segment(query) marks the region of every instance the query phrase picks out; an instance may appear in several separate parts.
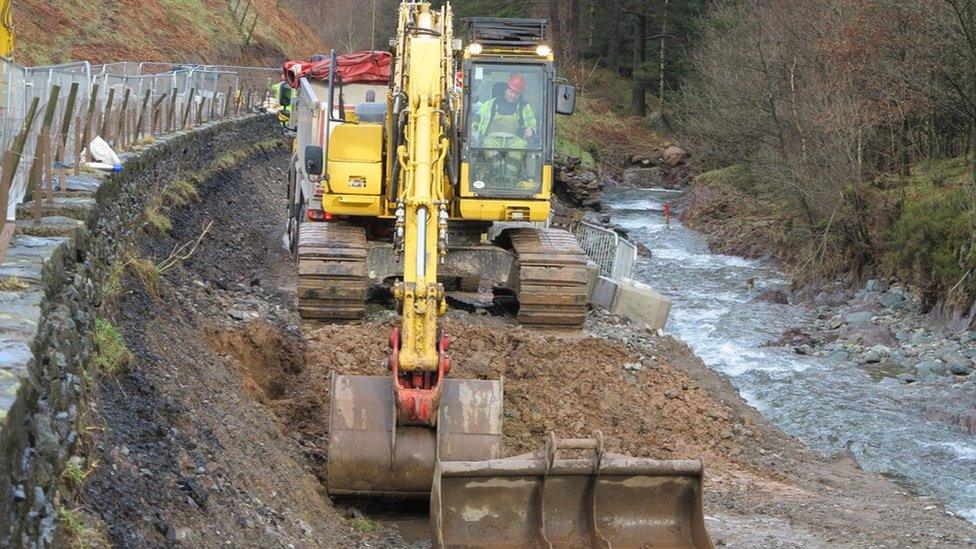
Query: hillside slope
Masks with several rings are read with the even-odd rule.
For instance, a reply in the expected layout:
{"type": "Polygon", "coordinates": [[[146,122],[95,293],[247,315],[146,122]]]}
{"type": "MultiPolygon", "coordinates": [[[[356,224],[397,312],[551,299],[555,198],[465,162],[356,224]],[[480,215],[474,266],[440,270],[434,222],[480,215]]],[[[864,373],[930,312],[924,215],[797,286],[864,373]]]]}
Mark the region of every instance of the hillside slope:
{"type": "MultiPolygon", "coordinates": [[[[13,17],[17,40],[14,59],[27,66],[83,60],[101,63],[125,60],[197,62],[214,64],[279,65],[284,58],[305,58],[316,52],[327,51],[317,34],[285,8],[279,8],[276,0],[250,0],[251,6],[241,31],[232,9],[238,0],[67,0],[55,3],[48,0],[14,0],[13,17]],[[255,9],[259,17],[249,45],[244,48],[244,37],[249,30],[255,9]]],[[[241,0],[240,14],[249,2],[241,0]]]]}

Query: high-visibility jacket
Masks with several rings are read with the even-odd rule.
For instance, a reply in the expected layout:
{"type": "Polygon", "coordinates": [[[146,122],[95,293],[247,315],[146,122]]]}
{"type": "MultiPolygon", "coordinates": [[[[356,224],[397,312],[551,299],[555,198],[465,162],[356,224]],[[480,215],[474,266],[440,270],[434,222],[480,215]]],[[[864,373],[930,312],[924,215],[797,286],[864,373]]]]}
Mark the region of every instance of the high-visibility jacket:
{"type": "Polygon", "coordinates": [[[520,97],[513,114],[507,115],[499,114],[499,105],[506,100],[499,98],[493,98],[481,105],[479,111],[479,120],[476,129],[481,135],[486,135],[494,131],[498,132],[509,133],[520,136],[526,128],[532,129],[533,133],[537,133],[537,121],[532,107],[520,97]]]}
{"type": "Polygon", "coordinates": [[[282,112],[287,115],[290,115],[292,108],[291,102],[292,90],[290,86],[283,82],[278,82],[278,83],[271,85],[269,89],[273,98],[278,102],[282,112]]]}

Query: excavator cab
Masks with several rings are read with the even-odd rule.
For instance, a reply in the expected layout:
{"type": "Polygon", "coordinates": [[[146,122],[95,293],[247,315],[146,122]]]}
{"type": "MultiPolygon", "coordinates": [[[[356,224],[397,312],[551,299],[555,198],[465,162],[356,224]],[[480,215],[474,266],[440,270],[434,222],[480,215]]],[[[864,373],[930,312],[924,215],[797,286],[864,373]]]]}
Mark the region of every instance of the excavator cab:
{"type": "Polygon", "coordinates": [[[472,196],[498,198],[537,198],[542,194],[543,166],[552,161],[552,136],[545,128],[549,120],[551,80],[547,74],[552,68],[540,63],[502,63],[478,60],[470,63],[466,69],[465,115],[462,162],[466,162],[469,168],[464,190],[472,196]]]}

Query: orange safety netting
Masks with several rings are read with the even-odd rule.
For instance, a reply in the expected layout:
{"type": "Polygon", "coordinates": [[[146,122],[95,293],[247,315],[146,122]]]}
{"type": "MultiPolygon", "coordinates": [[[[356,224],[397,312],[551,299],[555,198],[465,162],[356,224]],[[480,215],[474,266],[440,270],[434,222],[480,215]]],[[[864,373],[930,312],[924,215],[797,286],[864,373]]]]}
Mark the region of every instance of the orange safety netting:
{"type": "MultiPolygon", "coordinates": [[[[385,84],[389,82],[391,75],[391,53],[383,51],[367,51],[345,54],[337,57],[337,72],[343,83],[362,83],[385,84]]],[[[300,78],[305,77],[316,80],[328,80],[331,62],[327,59],[319,62],[289,61],[283,65],[283,80],[293,88],[298,88],[300,78]]]]}

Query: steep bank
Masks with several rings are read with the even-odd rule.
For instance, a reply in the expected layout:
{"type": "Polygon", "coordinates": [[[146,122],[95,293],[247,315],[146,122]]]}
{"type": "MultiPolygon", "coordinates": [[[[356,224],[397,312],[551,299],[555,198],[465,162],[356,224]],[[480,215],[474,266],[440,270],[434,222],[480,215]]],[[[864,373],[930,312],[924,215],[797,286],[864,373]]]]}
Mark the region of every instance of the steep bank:
{"type": "MultiPolygon", "coordinates": [[[[292,265],[278,238],[284,197],[280,189],[286,154],[258,157],[199,185],[200,201],[173,210],[171,231],[152,233],[139,248],[141,258],[166,258],[177,245],[196,240],[211,219],[217,221],[190,258],[164,272],[153,293],[130,272],[111,316],[135,359],[127,370],[99,377],[98,409],[105,426],[96,443],[98,461],[83,492],[85,513],[118,545],[181,543],[191,547],[227,542],[238,545],[365,546],[405,545],[399,537],[356,509],[334,507],[324,496],[329,374],[334,371],[381,373],[392,312],[374,304],[366,322],[300,333],[294,302],[295,280],[292,265]]],[[[822,458],[774,428],[680,343],[611,317],[593,313],[583,334],[551,334],[517,328],[509,318],[450,312],[447,325],[456,342],[454,376],[506,377],[505,454],[539,446],[546,429],[577,436],[602,428],[617,449],[654,457],[704,457],[706,461],[706,513],[713,536],[727,546],[870,547],[913,541],[922,546],[961,546],[975,534],[969,526],[906,494],[879,476],[862,473],[845,457],[822,458]]]]}
{"type": "Polygon", "coordinates": [[[17,40],[14,59],[21,64],[37,65],[72,62],[83,58],[97,64],[131,60],[277,67],[287,58],[305,58],[313,53],[327,51],[325,45],[313,30],[274,0],[229,1],[223,0],[131,0],[124,2],[101,0],[85,2],[51,2],[47,0],[18,0],[13,3],[13,19],[17,40]],[[253,35],[247,40],[253,23],[253,35]],[[242,15],[248,5],[248,15],[242,15]]]}
{"type": "Polygon", "coordinates": [[[965,326],[976,327],[976,283],[972,274],[976,264],[976,208],[971,190],[972,173],[965,158],[920,163],[912,168],[909,176],[887,175],[845,192],[844,201],[827,221],[812,225],[802,217],[783,187],[759,183],[747,167],[738,165],[705,173],[697,178],[681,218],[688,226],[707,234],[712,250],[748,257],[773,256],[793,278],[793,288],[803,290],[799,297],[813,297],[839,280],[848,288],[856,289],[871,277],[906,286],[920,297],[923,312],[931,312],[934,318],[952,325],[954,330],[965,326]]]}

